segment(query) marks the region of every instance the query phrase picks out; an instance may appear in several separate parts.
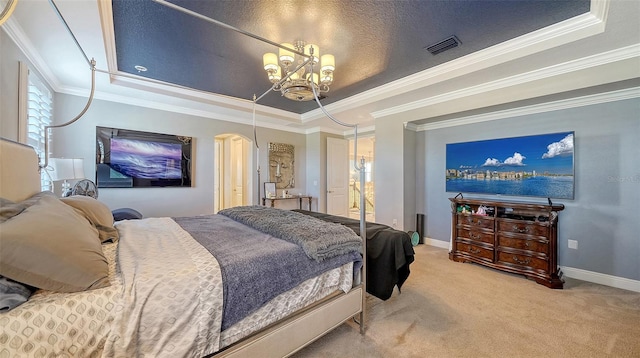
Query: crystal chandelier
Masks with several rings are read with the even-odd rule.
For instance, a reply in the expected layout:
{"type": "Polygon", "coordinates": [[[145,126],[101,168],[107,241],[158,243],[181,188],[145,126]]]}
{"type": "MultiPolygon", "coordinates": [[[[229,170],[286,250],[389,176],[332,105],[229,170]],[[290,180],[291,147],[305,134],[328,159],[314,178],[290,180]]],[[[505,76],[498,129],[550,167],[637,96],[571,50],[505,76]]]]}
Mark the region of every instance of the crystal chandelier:
{"type": "Polygon", "coordinates": [[[313,44],[307,44],[303,41],[297,41],[293,44],[287,43],[280,44],[285,48],[280,48],[277,56],[275,53],[264,53],[263,58],[264,68],[268,75],[269,80],[276,85],[272,89],[281,92],[283,96],[289,99],[299,101],[308,101],[314,98],[313,91],[311,85],[315,86],[317,93],[324,93],[329,91],[329,87],[333,81],[333,73],[335,69],[335,60],[333,55],[327,54],[320,56],[320,52],[318,46],[313,44]],[[300,67],[307,59],[313,57],[313,59],[307,65],[300,67]],[[286,78],[281,82],[283,72],[286,78]],[[291,51],[284,49],[286,48],[292,49],[291,51]],[[307,56],[301,56],[302,53],[307,56]]]}

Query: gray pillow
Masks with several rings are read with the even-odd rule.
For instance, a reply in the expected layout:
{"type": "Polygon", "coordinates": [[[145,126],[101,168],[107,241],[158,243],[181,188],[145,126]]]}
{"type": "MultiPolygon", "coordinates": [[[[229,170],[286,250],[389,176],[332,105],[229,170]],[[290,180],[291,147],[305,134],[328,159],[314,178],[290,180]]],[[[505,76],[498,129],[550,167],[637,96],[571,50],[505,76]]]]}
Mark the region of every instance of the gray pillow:
{"type": "Polygon", "coordinates": [[[103,242],[110,240],[114,242],[119,238],[118,232],[113,225],[114,219],[111,210],[103,203],[91,197],[74,195],[75,196],[65,197],[60,199],[61,201],[77,210],[79,213],[87,218],[99,232],[100,240],[103,242]]]}
{"type": "Polygon", "coordinates": [[[0,275],[21,283],[48,290],[63,292],[74,292],[108,286],[108,263],[102,252],[101,242],[98,236],[98,232],[86,218],[79,214],[71,207],[63,203],[54,196],[44,194],[32,199],[36,201],[19,214],[0,224],[0,275]]]}

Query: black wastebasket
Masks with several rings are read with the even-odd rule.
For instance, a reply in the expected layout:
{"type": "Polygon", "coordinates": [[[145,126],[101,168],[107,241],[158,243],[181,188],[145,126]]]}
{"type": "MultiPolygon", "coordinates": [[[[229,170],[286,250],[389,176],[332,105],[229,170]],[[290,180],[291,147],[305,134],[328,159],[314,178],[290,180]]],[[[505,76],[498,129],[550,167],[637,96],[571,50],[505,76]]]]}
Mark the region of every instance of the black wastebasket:
{"type": "Polygon", "coordinates": [[[424,239],[425,231],[424,233],[425,219],[425,215],[423,214],[417,214],[416,227],[416,232],[418,232],[419,236],[419,244],[423,244],[424,243],[424,239]]]}

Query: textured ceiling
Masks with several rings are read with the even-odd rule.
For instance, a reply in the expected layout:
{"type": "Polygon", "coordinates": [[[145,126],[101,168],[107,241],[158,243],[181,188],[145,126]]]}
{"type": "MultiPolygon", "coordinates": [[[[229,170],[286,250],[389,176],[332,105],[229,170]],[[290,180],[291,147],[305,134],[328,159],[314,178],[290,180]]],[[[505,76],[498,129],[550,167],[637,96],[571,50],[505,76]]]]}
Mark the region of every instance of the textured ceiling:
{"type": "MultiPolygon", "coordinates": [[[[321,52],[335,54],[336,66],[334,83],[322,103],[328,104],[508,40],[589,11],[589,0],[491,1],[478,0],[472,1],[295,1],[255,0],[213,1],[174,1],[175,4],[278,43],[302,40],[318,44],[321,52]],[[425,48],[452,35],[458,36],[462,45],[437,55],[431,55],[425,48]]],[[[262,53],[278,51],[275,47],[148,0],[112,0],[118,70],[195,89],[238,98],[249,99],[266,91],[271,86],[262,67],[262,53]],[[134,65],[147,66],[148,72],[136,72],[134,65]]],[[[274,91],[263,98],[260,104],[302,114],[318,107],[314,102],[295,102],[282,97],[274,91]]]]}

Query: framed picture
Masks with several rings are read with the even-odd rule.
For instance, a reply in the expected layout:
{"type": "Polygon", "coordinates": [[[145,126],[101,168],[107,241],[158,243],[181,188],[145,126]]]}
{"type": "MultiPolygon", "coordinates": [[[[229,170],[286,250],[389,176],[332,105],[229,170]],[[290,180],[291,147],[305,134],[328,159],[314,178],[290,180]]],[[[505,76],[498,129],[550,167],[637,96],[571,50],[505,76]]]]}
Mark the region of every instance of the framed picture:
{"type": "Polygon", "coordinates": [[[295,187],[294,172],[294,146],[289,144],[277,143],[269,143],[269,181],[275,183],[277,189],[287,189],[295,187]]]}
{"type": "Polygon", "coordinates": [[[265,182],[264,185],[264,192],[265,198],[272,198],[276,197],[276,183],[274,182],[265,182]]]}
{"type": "Polygon", "coordinates": [[[557,133],[448,144],[446,146],[446,192],[473,193],[518,196],[527,196],[562,199],[574,199],[574,131],[557,133]]]}

